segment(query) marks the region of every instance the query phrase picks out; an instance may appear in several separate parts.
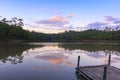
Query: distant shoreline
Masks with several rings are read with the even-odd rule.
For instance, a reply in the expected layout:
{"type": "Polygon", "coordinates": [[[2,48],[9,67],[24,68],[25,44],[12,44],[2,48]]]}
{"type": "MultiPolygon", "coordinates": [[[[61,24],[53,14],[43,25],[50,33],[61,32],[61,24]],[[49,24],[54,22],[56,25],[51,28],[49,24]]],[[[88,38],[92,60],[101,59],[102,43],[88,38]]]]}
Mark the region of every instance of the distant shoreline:
{"type": "MultiPolygon", "coordinates": [[[[60,43],[58,42],[63,43],[120,43],[120,41],[118,40],[84,40],[80,41],[46,41],[47,42],[51,42],[52,43],[57,42],[60,43]]],[[[37,41],[33,42],[35,41],[30,42],[32,41],[19,40],[0,40],[0,44],[3,43],[36,43],[34,42],[38,43],[42,43],[46,42],[44,41],[38,42],[40,41],[36,42],[37,41]]]]}

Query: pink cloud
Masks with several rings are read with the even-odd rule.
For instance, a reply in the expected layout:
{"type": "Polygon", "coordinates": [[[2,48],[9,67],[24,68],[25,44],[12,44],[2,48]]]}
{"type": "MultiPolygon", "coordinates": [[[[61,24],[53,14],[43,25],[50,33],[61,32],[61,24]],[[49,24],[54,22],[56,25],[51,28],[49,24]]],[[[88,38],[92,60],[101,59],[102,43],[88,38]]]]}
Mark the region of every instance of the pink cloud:
{"type": "Polygon", "coordinates": [[[50,19],[48,19],[52,22],[57,23],[68,23],[68,20],[65,18],[61,16],[54,16],[50,19]]]}
{"type": "Polygon", "coordinates": [[[64,18],[60,16],[54,16],[49,20],[54,21],[62,21],[64,18]]]}
{"type": "Polygon", "coordinates": [[[54,16],[48,19],[44,20],[39,20],[34,23],[40,24],[52,26],[62,27],[67,24],[69,24],[69,19],[73,17],[75,15],[71,14],[69,15],[68,15],[65,17],[61,16],[57,15],[59,16],[54,16]]]}

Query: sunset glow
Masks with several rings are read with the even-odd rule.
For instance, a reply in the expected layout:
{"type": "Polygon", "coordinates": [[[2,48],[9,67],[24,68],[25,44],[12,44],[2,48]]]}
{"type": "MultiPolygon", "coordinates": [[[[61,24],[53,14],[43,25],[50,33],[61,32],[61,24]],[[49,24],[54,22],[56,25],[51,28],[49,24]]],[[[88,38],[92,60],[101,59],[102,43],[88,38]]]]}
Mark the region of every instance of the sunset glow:
{"type": "Polygon", "coordinates": [[[58,33],[71,30],[79,31],[92,28],[99,28],[99,29],[103,28],[107,26],[114,28],[117,26],[120,26],[120,18],[119,14],[120,12],[119,8],[120,0],[1,0],[0,3],[0,16],[5,17],[6,17],[9,19],[13,17],[16,17],[21,18],[24,20],[24,24],[23,28],[28,30],[33,31],[33,30],[38,32],[49,33],[58,33]]]}

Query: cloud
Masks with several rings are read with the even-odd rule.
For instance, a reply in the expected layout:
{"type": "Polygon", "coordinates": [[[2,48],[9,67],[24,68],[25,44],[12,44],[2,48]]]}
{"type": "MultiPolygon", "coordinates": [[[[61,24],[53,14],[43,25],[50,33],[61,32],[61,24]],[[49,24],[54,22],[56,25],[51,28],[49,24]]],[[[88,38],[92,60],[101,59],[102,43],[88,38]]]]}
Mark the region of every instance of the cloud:
{"type": "Polygon", "coordinates": [[[54,24],[52,25],[59,24],[67,24],[68,22],[66,19],[61,16],[53,16],[52,18],[45,20],[36,21],[37,24],[54,24]]]}
{"type": "Polygon", "coordinates": [[[105,18],[105,21],[113,21],[117,19],[118,18],[114,18],[110,16],[105,16],[104,20],[105,18]]]}
{"type": "Polygon", "coordinates": [[[41,20],[35,21],[36,24],[40,24],[49,26],[54,27],[58,26],[56,27],[62,27],[67,24],[69,24],[69,19],[73,17],[74,15],[75,14],[70,14],[65,17],[61,16],[57,15],[59,16],[54,16],[50,18],[45,20],[41,20]]]}
{"type": "Polygon", "coordinates": [[[103,30],[107,27],[112,28],[110,29],[115,29],[119,27],[120,27],[120,18],[115,18],[111,16],[105,16],[104,19],[104,21],[100,22],[94,22],[89,24],[85,26],[87,30],[88,29],[98,29],[103,30]]]}
{"type": "Polygon", "coordinates": [[[106,22],[116,24],[120,24],[120,18],[115,18],[111,16],[105,16],[105,18],[104,18],[106,22]]]}
{"type": "Polygon", "coordinates": [[[101,22],[94,22],[89,24],[85,27],[88,29],[92,29],[101,28],[106,25],[105,23],[101,22]]]}
{"type": "Polygon", "coordinates": [[[116,20],[115,22],[114,20],[114,24],[120,24],[120,20],[116,20]]]}

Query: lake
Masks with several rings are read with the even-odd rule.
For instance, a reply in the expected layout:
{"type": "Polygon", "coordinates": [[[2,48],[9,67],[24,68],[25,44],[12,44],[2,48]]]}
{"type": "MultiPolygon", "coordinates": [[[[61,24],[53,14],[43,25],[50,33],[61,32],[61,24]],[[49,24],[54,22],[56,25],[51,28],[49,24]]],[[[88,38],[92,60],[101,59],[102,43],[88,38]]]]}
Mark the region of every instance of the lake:
{"type": "Polygon", "coordinates": [[[81,57],[80,62],[80,66],[101,65],[106,64],[108,64],[108,58],[110,53],[111,55],[111,66],[114,66],[120,69],[120,44],[114,43],[26,43],[23,44],[0,44],[0,80],[78,80],[75,73],[75,69],[77,64],[77,59],[80,54],[81,57]]]}

